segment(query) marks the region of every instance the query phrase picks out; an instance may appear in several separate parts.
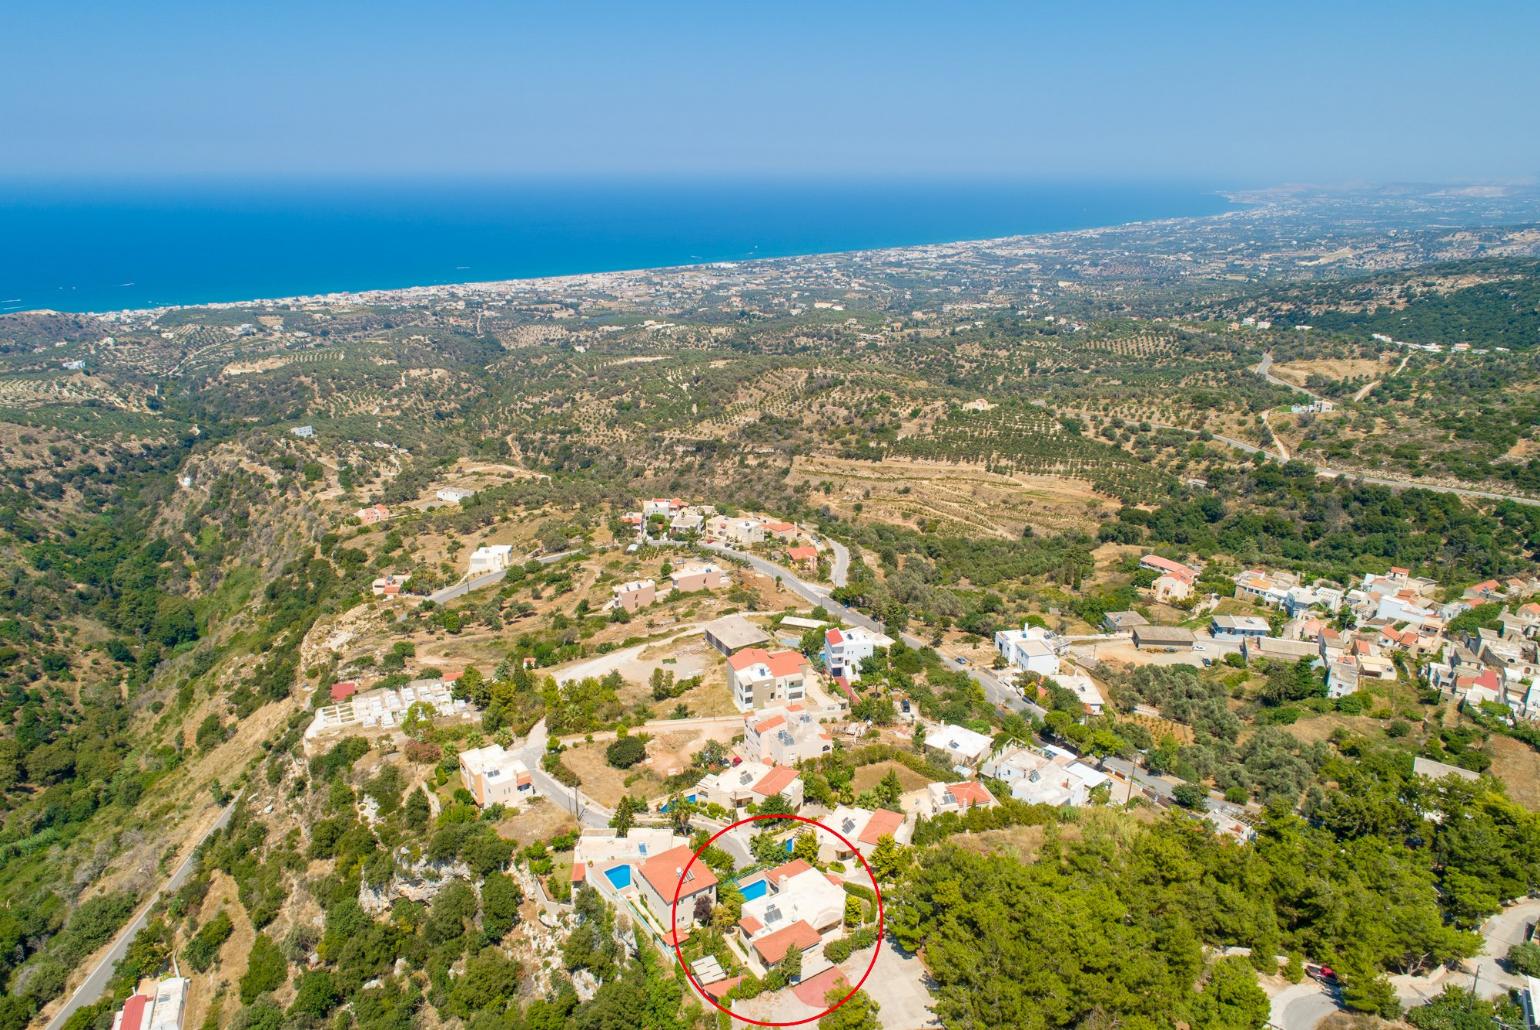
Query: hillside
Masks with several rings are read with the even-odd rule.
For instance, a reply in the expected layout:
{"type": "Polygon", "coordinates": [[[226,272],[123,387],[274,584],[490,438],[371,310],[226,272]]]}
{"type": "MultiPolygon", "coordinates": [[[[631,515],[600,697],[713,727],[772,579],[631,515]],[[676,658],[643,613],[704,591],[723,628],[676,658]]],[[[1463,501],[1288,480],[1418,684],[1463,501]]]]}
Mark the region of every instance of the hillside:
{"type": "MultiPolygon", "coordinates": [[[[880,627],[890,642],[851,678],[811,675],[831,744],[797,767],[808,811],[900,809],[909,843],[888,836],[872,859],[896,950],[856,1006],[922,1003],[945,1026],[1252,1026],[1306,959],[1338,968],[1351,1010],[1393,1017],[1431,971],[1477,959],[1484,920],[1540,887],[1539,738],[1524,688],[1536,634],[1525,607],[1540,586],[1540,268],[1523,218],[1451,229],[1411,199],[1272,199],[1223,219],[771,262],[161,311],[0,316],[0,979],[0,1030],[45,1026],[181,862],[195,853],[185,885],[159,896],[101,1000],[69,1009],[66,1030],[104,1030],[137,981],[176,963],[190,981],[189,1028],[722,1026],[648,930],[652,918],[573,878],[586,835],[635,824],[699,845],[728,812],[685,796],[729,768],[748,731],[734,698],[737,668],[704,634],[732,614],[818,671],[829,627],[880,627]],[[1070,753],[1106,781],[1074,802],[1020,800],[1004,778],[978,776],[1000,804],[964,813],[926,807],[958,766],[924,742],[949,728],[1070,753]],[[494,743],[520,756],[541,800],[477,805],[459,756],[494,743]],[[388,724],[327,729],[323,708],[406,688],[446,707],[404,705],[388,724]],[[995,636],[1027,626],[1064,643],[1051,675],[1010,668],[995,636]],[[1209,649],[1157,655],[1107,627],[1112,612],[1183,632],[1209,649]],[[1328,594],[1293,613],[1236,590],[1252,568],[1328,594]],[[1296,647],[1260,657],[1215,631],[1216,619],[1251,619],[1296,647]],[[1373,645],[1361,687],[1333,692],[1338,632],[1373,645]],[[1501,667],[1502,700],[1470,700],[1475,671],[1501,667]],[[716,564],[724,582],[674,589],[681,570],[716,564]],[[1445,762],[1478,778],[1417,776],[1414,758],[1445,762]]],[[[870,956],[878,931],[853,858],[745,834],[704,855],[724,883],[799,858],[844,883],[833,966],[870,956]]],[[[787,967],[752,968],[734,888],[707,905],[687,955],[741,975],[734,998],[767,1011],[801,1012],[787,967]]]]}

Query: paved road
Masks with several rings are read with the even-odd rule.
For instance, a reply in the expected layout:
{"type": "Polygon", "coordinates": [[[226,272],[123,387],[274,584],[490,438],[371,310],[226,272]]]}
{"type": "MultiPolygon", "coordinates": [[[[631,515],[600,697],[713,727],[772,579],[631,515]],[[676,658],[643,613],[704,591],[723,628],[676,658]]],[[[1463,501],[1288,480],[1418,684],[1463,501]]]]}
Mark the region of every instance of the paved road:
{"type": "Polygon", "coordinates": [[[1326,987],[1314,981],[1309,980],[1287,987],[1271,998],[1269,1022],[1274,1026],[1289,1030],[1311,1030],[1340,1009],[1334,996],[1326,987]]]}
{"type": "Polygon", "coordinates": [[[443,588],[428,595],[428,599],[439,604],[458,598],[470,592],[499,582],[505,578],[507,569],[487,573],[461,581],[448,587],[443,588]]]}
{"type": "MultiPolygon", "coordinates": [[[[1522,978],[1509,973],[1501,967],[1500,961],[1512,946],[1523,940],[1530,924],[1540,918],[1540,900],[1527,899],[1516,903],[1486,921],[1481,928],[1484,944],[1481,954],[1463,963],[1461,968],[1452,970],[1441,967],[1429,975],[1394,975],[1388,978],[1403,1008],[1410,1009],[1437,998],[1449,984],[1472,990],[1485,999],[1497,997],[1521,985],[1522,978]]],[[[1284,1030],[1312,1030],[1340,1007],[1334,992],[1313,980],[1285,988],[1272,996],[1270,1022],[1284,1030]]]]}
{"type": "Polygon", "coordinates": [[[608,827],[614,813],[586,796],[579,790],[565,786],[543,770],[540,764],[546,750],[548,733],[544,718],[532,728],[522,748],[515,753],[530,771],[533,784],[540,793],[576,817],[581,827],[594,829],[608,827]]]}
{"type": "MultiPolygon", "coordinates": [[[[881,633],[886,633],[882,623],[829,597],[827,589],[804,581],[791,570],[760,557],[736,550],[720,543],[705,543],[701,546],[719,553],[744,560],[752,567],[763,574],[779,578],[784,586],[812,605],[824,607],[834,618],[881,633]]],[[[1018,712],[1027,712],[1040,719],[1047,714],[1043,708],[1024,699],[1017,690],[1002,683],[990,673],[942,653],[941,660],[946,667],[954,671],[964,671],[980,685],[990,703],[1018,712]]],[[[928,646],[923,640],[911,634],[901,633],[897,636],[906,646],[917,648],[928,646]]]]}
{"type": "Polygon", "coordinates": [[[850,553],[847,547],[839,541],[826,537],[821,538],[827,543],[834,555],[834,562],[831,568],[830,577],[832,584],[836,587],[842,587],[848,585],[848,570],[850,562],[850,553]]]}
{"type": "Polygon", "coordinates": [[[47,1030],[58,1030],[78,1009],[95,1003],[105,992],[116,965],[123,957],[138,932],[146,925],[151,909],[164,894],[180,889],[191,875],[199,847],[215,833],[227,825],[239,799],[239,794],[221,812],[218,818],[163,884],[151,894],[132,921],[120,931],[107,952],[59,1011],[47,1022],[47,1030]]]}
{"type": "MultiPolygon", "coordinates": [[[[501,581],[506,575],[507,569],[482,574],[441,589],[428,595],[428,600],[440,603],[460,597],[468,593],[501,581]]],[[[525,561],[533,560],[543,565],[549,565],[579,551],[574,549],[553,554],[526,556],[525,561]]]]}

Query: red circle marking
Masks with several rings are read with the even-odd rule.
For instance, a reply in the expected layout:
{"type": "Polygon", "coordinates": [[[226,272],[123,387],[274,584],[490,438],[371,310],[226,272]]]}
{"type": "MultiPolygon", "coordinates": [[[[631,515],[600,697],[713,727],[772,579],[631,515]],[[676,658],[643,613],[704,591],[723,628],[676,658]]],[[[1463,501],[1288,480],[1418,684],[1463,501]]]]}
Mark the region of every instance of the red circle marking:
{"type": "Polygon", "coordinates": [[[671,904],[671,933],[675,954],[689,982],[698,994],[716,1009],[736,1020],[764,1027],[785,1027],[798,1026],[819,1020],[840,1008],[860,990],[872,972],[883,945],[884,929],[884,910],[882,896],[875,876],[867,860],[853,843],[837,831],[811,818],[789,814],[761,814],[747,817],[732,823],[719,830],[694,851],[690,860],[681,871],[671,904]],[[806,823],[832,834],[858,857],[870,880],[876,897],[878,919],[876,944],[871,961],[862,976],[846,995],[827,1009],[812,1016],[792,1021],[763,1021],[735,1013],[724,1007],[708,994],[696,979],[682,953],[677,930],[677,911],[680,894],[689,871],[707,848],[731,829],[754,822],[785,819],[806,823]]]}

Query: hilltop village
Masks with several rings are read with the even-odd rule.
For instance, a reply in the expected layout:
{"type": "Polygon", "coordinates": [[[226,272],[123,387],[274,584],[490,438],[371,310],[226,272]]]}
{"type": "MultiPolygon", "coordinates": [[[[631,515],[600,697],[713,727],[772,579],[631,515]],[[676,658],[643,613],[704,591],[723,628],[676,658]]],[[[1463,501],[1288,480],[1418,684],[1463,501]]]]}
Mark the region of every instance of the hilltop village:
{"type": "Polygon", "coordinates": [[[1273,190],[1218,218],[849,254],[93,315],[0,314],[0,559],[0,977],[0,1030],[572,1030],[633,1026],[701,1030],[803,1019],[826,1030],[949,1026],[1324,1027],[1519,1025],[1540,989],[1540,707],[1540,408],[1536,407],[1538,194],[1518,187],[1491,192],[1273,190]]]}

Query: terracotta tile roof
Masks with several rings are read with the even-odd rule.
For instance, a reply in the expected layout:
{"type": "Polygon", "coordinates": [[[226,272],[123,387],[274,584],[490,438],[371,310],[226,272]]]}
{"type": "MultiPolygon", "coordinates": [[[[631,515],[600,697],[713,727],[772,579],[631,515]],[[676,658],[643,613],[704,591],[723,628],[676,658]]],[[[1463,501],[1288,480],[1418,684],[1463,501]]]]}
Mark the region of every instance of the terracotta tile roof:
{"type": "Polygon", "coordinates": [[[851,703],[854,704],[860,700],[854,691],[850,681],[847,676],[834,677],[834,682],[838,685],[851,703]]]}
{"type": "Polygon", "coordinates": [[[733,670],[741,672],[757,664],[765,664],[773,677],[783,677],[797,674],[805,668],[806,660],[798,651],[786,650],[770,653],[761,648],[750,647],[736,653],[727,658],[733,670]]]}
{"type": "Polygon", "coordinates": [[[806,660],[802,654],[796,651],[786,650],[769,655],[767,664],[773,676],[782,677],[794,675],[802,671],[806,666],[806,660]]]}
{"type": "Polygon", "coordinates": [[[763,925],[758,919],[751,915],[744,915],[739,922],[739,926],[747,933],[751,936],[759,932],[763,929],[763,925]]]}
{"type": "Polygon", "coordinates": [[[947,785],[946,789],[959,804],[965,808],[977,805],[989,805],[995,803],[995,798],[982,783],[970,780],[947,785]]]}
{"type": "Polygon", "coordinates": [[[904,821],[904,816],[898,813],[883,809],[877,809],[861,833],[858,839],[861,843],[876,844],[882,836],[893,836],[902,825],[904,821]]]}
{"type": "Polygon", "coordinates": [[[358,681],[340,681],[332,685],[330,689],[330,697],[335,702],[341,702],[346,700],[358,691],[359,685],[358,681]]]}
{"type": "Polygon", "coordinates": [[[778,884],[781,880],[806,872],[813,867],[805,861],[798,858],[769,870],[765,876],[770,882],[778,884]]]}
{"type": "Polygon", "coordinates": [[[729,663],[735,671],[742,671],[756,664],[764,663],[768,664],[770,656],[764,649],[756,647],[749,647],[735,653],[728,658],[729,663]]]}
{"type": "Polygon", "coordinates": [[[793,523],[782,521],[770,521],[765,523],[765,529],[770,532],[787,532],[796,528],[793,523]]]}
{"type": "Polygon", "coordinates": [[[795,561],[807,561],[816,559],[818,553],[816,548],[810,545],[799,545],[787,549],[786,554],[789,559],[795,561]]]}
{"type": "Polygon", "coordinates": [[[785,723],[785,717],[780,715],[777,715],[751,723],[756,732],[763,733],[785,723]]]}
{"type": "Polygon", "coordinates": [[[839,628],[830,628],[825,635],[825,639],[828,644],[837,646],[843,642],[843,635],[839,628]]]}
{"type": "Polygon", "coordinates": [[[781,961],[792,946],[805,950],[818,944],[820,937],[816,930],[804,920],[799,920],[782,929],[753,941],[753,946],[766,964],[773,964],[781,961]]]}
{"type": "Polygon", "coordinates": [[[571,872],[571,881],[574,883],[581,883],[586,881],[586,867],[584,863],[578,862],[573,865],[571,872]]]}
{"type": "Polygon", "coordinates": [[[721,1001],[727,994],[743,980],[743,976],[734,976],[709,984],[702,984],[700,988],[717,1001],[721,1001]]]}
{"type": "Polygon", "coordinates": [[[785,766],[777,766],[772,768],[770,772],[751,788],[754,792],[766,797],[779,793],[797,779],[798,774],[796,769],[785,766]]]}
{"type": "Polygon", "coordinates": [[[650,858],[640,865],[641,875],[664,900],[673,901],[675,888],[679,886],[679,898],[689,897],[716,886],[717,877],[703,861],[697,861],[691,866],[686,880],[683,885],[679,885],[680,873],[691,860],[694,851],[687,845],[681,845],[650,858]]]}
{"type": "Polygon", "coordinates": [[[1140,564],[1159,570],[1180,579],[1191,581],[1195,574],[1191,568],[1181,563],[1170,560],[1158,555],[1145,555],[1140,559],[1140,564]]]}

